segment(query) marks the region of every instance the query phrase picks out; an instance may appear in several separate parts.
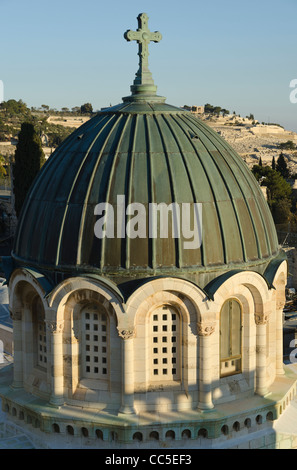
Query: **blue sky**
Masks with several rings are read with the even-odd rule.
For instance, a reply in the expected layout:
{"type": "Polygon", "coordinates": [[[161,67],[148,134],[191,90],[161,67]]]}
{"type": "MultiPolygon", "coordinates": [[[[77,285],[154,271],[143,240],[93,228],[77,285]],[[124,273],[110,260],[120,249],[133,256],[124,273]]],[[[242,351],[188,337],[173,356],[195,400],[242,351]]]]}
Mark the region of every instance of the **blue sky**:
{"type": "Polygon", "coordinates": [[[160,95],[168,97],[166,102],[177,106],[208,103],[221,106],[245,116],[251,113],[260,121],[277,122],[297,132],[297,105],[290,102],[290,81],[297,78],[297,0],[248,0],[178,0],[114,0],[110,1],[92,0],[0,0],[1,26],[0,30],[1,46],[0,78],[4,83],[4,99],[21,99],[31,106],[46,104],[54,108],[79,106],[90,101],[95,109],[122,102],[122,97],[128,95],[138,67],[137,46],[135,42],[126,42],[123,37],[125,30],[137,28],[137,14],[145,11],[149,17],[149,26],[152,31],[159,30],[164,37],[159,44],[151,43],[149,61],[152,74],[160,95]]]}

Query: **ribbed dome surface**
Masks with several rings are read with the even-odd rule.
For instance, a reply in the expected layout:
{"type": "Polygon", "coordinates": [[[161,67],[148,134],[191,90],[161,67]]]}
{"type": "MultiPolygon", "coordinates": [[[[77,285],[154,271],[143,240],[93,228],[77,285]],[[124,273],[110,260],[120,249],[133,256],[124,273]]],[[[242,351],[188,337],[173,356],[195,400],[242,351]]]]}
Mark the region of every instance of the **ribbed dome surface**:
{"type": "Polygon", "coordinates": [[[231,147],[207,125],[189,113],[163,103],[142,103],[126,102],[101,112],[79,128],[53,153],[42,169],[33,186],[20,216],[13,254],[15,260],[28,265],[57,270],[97,270],[100,274],[113,275],[120,272],[126,277],[141,276],[145,273],[161,273],[171,271],[205,271],[238,264],[248,266],[276,255],[279,251],[275,228],[268,206],[256,181],[247,166],[231,147]],[[94,226],[98,216],[94,215],[94,208],[100,202],[107,202],[116,205],[118,195],[125,195],[126,204],[136,202],[146,205],[150,203],[202,203],[202,246],[196,249],[185,249],[181,239],[141,238],[105,238],[101,240],[94,235],[94,226]]]}

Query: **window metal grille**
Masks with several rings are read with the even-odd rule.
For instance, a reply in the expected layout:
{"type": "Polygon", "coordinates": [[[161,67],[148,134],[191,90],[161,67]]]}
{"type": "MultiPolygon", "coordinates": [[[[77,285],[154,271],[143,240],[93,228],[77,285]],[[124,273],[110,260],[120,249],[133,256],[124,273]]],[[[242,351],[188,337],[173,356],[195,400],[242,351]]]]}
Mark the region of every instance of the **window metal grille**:
{"type": "Polygon", "coordinates": [[[180,336],[181,334],[179,314],[170,306],[163,306],[154,311],[150,318],[151,355],[151,381],[176,381],[180,379],[180,336]]]}
{"type": "Polygon", "coordinates": [[[106,379],[108,375],[108,370],[109,366],[108,361],[108,351],[109,347],[108,330],[108,323],[106,315],[96,310],[89,309],[82,312],[82,359],[83,377],[87,378],[106,379]]]}
{"type": "Polygon", "coordinates": [[[234,299],[230,299],[224,303],[221,311],[220,322],[220,372],[222,377],[239,373],[242,367],[242,311],[241,306],[238,301],[234,299]]]}

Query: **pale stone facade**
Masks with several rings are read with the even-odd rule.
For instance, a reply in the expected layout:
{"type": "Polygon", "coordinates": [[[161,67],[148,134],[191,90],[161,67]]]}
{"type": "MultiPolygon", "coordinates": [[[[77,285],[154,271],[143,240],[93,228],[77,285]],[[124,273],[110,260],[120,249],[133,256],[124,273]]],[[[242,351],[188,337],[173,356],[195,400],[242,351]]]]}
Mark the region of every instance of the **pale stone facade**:
{"type": "Polygon", "coordinates": [[[14,347],[13,393],[2,394],[3,409],[13,416],[18,415],[27,422],[35,421],[37,427],[46,432],[85,433],[89,436],[129,443],[136,439],[143,441],[166,438],[166,433],[173,433],[175,439],[199,436],[216,439],[222,435],[231,435],[253,419],[275,420],[282,414],[283,402],[287,404],[296,396],[296,376],[284,373],[282,335],[283,313],[287,268],[287,262],[283,260],[275,270],[272,289],[261,274],[250,271],[231,272],[216,279],[211,296],[190,282],[178,278],[168,277],[149,280],[131,294],[125,302],[117,287],[99,277],[83,276],[66,279],[49,293],[41,276],[29,270],[20,268],[14,271],[9,282],[11,315],[13,319],[14,347]],[[222,306],[231,299],[238,303],[241,312],[239,369],[235,370],[230,361],[222,361],[220,347],[222,306]],[[20,404],[13,394],[21,391],[31,397],[20,404]],[[232,402],[232,424],[228,413],[222,418],[222,408],[232,402]],[[44,404],[39,411],[32,404],[32,397],[39,397],[44,404]],[[167,427],[155,418],[163,415],[163,421],[169,421],[167,427]],[[122,419],[126,420],[125,431],[121,430],[122,419]],[[69,424],[69,409],[72,417],[73,426],[69,424]],[[255,398],[257,405],[257,416],[253,416],[255,412],[255,398]],[[153,418],[146,420],[147,412],[153,418]],[[110,412],[114,419],[107,419],[110,412]]]}
{"type": "Polygon", "coordinates": [[[282,331],[288,263],[279,246],[271,213],[256,182],[243,162],[216,133],[189,113],[165,103],[165,98],[158,96],[148,66],[148,41],[160,41],[161,33],[148,31],[148,16],[144,12],[138,16],[138,31],[126,31],[124,38],[138,41],[140,62],[130,96],[123,98],[123,103],[100,112],[70,137],[53,155],[36,180],[20,216],[11,257],[4,262],[10,297],[10,310],[13,321],[14,364],[1,369],[0,394],[3,410],[9,418],[46,447],[62,447],[66,435],[68,447],[75,447],[78,439],[88,439],[87,446],[111,448],[141,446],[181,448],[230,447],[235,436],[245,437],[247,445],[257,445],[253,431],[266,432],[261,445],[273,447],[272,427],[296,395],[297,371],[289,365],[284,366],[282,331]],[[97,237],[94,227],[97,204],[105,200],[115,204],[119,195],[145,207],[153,201],[162,204],[204,204],[202,245],[190,251],[174,236],[129,236],[122,233],[124,219],[117,218],[117,237],[97,237]]]}

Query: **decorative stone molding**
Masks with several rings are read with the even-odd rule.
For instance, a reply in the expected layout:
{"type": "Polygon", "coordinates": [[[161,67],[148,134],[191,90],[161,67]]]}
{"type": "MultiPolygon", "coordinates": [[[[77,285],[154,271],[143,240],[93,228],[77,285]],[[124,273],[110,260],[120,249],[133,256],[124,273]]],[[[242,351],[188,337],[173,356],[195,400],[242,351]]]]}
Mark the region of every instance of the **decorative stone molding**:
{"type": "Polygon", "coordinates": [[[45,321],[47,330],[52,334],[58,334],[62,332],[64,325],[64,321],[47,321],[47,320],[45,321]]]}
{"type": "Polygon", "coordinates": [[[279,310],[283,310],[285,305],[285,300],[277,300],[276,303],[276,309],[279,310]]]}
{"type": "Polygon", "coordinates": [[[21,321],[22,319],[22,312],[18,310],[19,311],[10,311],[10,316],[13,321],[21,321]]]}
{"type": "Polygon", "coordinates": [[[197,322],[197,327],[198,335],[201,336],[209,336],[214,333],[215,329],[215,322],[199,322],[198,324],[197,322]]]}
{"type": "Polygon", "coordinates": [[[93,301],[94,297],[96,298],[96,296],[94,292],[88,289],[82,289],[84,290],[75,291],[72,295],[75,302],[78,303],[85,301],[93,301]]]}
{"type": "Polygon", "coordinates": [[[259,354],[265,355],[266,354],[266,350],[267,350],[266,346],[262,346],[258,345],[256,347],[256,353],[259,354]]]}
{"type": "Polygon", "coordinates": [[[131,339],[135,337],[135,329],[119,329],[118,327],[119,336],[125,340],[131,339]]]}
{"type": "Polygon", "coordinates": [[[264,325],[268,323],[268,314],[260,313],[255,313],[255,315],[254,316],[256,325],[264,325]]]}

